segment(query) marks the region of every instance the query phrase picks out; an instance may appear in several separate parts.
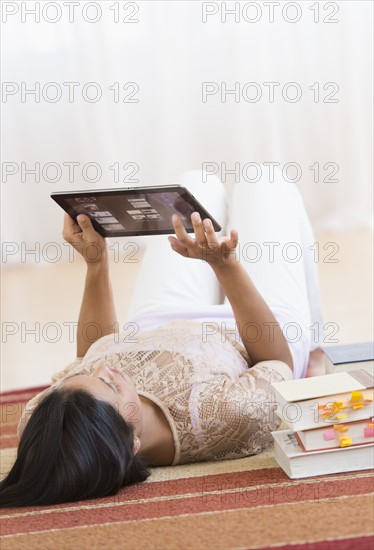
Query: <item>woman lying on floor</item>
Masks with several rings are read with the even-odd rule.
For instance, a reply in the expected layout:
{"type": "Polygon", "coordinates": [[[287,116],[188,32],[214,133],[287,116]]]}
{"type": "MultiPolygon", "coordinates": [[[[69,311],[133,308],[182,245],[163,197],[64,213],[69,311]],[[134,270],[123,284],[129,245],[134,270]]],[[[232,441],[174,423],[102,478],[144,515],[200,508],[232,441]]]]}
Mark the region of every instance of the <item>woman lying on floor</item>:
{"type": "Polygon", "coordinates": [[[316,267],[312,257],[313,233],[299,192],[293,184],[281,181],[236,184],[228,212],[223,184],[215,177],[193,171],[185,174],[180,180],[219,221],[226,220],[227,236],[216,235],[209,221],[192,214],[194,236],[187,234],[179,216],[172,217],[176,237],[154,236],[149,239],[125,329],[119,332],[110,282],[106,241],[94,230],[88,217],[83,215],[78,224],[65,214],[63,236],[87,261],[86,283],[77,329],[77,360],[52,377],[52,385],[34,397],[26,406],[18,426],[19,444],[16,463],[0,485],[2,507],[54,504],[116,494],[121,487],[143,481],[150,475],[149,467],[238,458],[259,453],[272,442],[271,432],[281,424],[274,413],[276,405],[271,382],[304,377],[311,350],[318,348],[319,341],[311,341],[311,327],[322,327],[316,267]],[[99,326],[103,337],[88,342],[88,324],[99,326]],[[92,244],[101,251],[93,262],[87,255],[92,244]]]}

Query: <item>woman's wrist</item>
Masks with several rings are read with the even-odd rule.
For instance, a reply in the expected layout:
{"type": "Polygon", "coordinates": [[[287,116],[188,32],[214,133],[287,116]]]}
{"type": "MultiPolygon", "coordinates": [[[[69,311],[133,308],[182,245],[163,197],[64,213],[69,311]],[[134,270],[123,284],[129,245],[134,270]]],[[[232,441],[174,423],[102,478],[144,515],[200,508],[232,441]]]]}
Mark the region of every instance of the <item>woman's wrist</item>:
{"type": "Polygon", "coordinates": [[[229,276],[234,272],[240,270],[242,267],[239,261],[233,260],[235,261],[228,262],[224,264],[217,264],[211,263],[209,264],[215,273],[217,277],[217,278],[229,276]]]}
{"type": "Polygon", "coordinates": [[[109,260],[108,255],[106,251],[103,251],[102,255],[101,255],[100,259],[99,259],[95,261],[88,261],[86,260],[87,271],[92,272],[96,272],[107,271],[109,268],[109,260]]]}

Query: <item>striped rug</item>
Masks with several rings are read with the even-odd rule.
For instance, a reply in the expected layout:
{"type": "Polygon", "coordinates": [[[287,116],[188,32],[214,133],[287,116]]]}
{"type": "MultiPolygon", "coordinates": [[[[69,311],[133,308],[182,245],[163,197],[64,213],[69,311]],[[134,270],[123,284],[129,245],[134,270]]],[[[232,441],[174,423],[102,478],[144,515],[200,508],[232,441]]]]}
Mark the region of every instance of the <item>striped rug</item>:
{"type": "MultiPolygon", "coordinates": [[[[140,549],[264,549],[276,548],[298,550],[373,550],[373,516],[373,478],[369,471],[324,476],[291,481],[275,462],[270,449],[260,455],[236,460],[155,468],[146,482],[124,489],[115,496],[54,506],[4,509],[1,514],[1,550],[23,549],[27,550],[140,549]]],[[[16,425],[24,404],[43,387],[1,394],[1,476],[5,476],[15,459],[17,442],[16,425]]]]}

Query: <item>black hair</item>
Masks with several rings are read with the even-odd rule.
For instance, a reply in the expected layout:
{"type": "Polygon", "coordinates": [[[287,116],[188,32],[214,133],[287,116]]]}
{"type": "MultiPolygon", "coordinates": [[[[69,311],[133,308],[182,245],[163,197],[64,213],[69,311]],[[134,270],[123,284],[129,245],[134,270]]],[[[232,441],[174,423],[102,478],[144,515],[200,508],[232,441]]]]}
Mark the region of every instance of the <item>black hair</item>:
{"type": "Polygon", "coordinates": [[[0,482],[0,507],[13,507],[54,504],[107,496],[116,494],[123,486],[139,483],[147,479],[151,472],[141,455],[133,453],[134,435],[134,426],[125,421],[117,410],[107,402],[98,399],[81,389],[58,388],[46,395],[39,403],[30,417],[21,436],[14,465],[5,479],[0,482]]]}

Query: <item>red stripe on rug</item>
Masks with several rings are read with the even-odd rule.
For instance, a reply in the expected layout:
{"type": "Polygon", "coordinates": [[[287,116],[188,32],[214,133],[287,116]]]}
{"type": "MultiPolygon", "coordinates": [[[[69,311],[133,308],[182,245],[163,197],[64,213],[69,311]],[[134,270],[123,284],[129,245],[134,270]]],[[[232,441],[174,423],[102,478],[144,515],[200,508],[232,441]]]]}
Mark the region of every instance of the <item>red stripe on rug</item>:
{"type": "MultiPolygon", "coordinates": [[[[308,542],[300,544],[293,544],[270,546],[258,548],[258,547],[254,550],[328,550],[374,550],[374,540],[373,536],[365,536],[361,537],[356,537],[340,539],[328,541],[324,541],[308,542]]],[[[247,550],[253,550],[252,548],[247,550]]]]}
{"type": "Polygon", "coordinates": [[[37,387],[18,390],[14,390],[6,392],[1,392],[0,397],[0,405],[4,404],[13,403],[24,403],[26,402],[40,392],[44,390],[50,386],[48,384],[47,386],[43,386],[37,387]]]}
{"type": "Polygon", "coordinates": [[[1,431],[1,435],[0,437],[5,435],[10,436],[16,436],[16,434],[17,426],[18,422],[14,422],[13,424],[2,424],[0,425],[1,431]]]}
{"type": "Polygon", "coordinates": [[[7,449],[15,448],[19,445],[18,444],[19,441],[17,436],[14,436],[12,437],[5,438],[3,436],[0,440],[0,450],[7,449]]]}
{"type": "MultiPolygon", "coordinates": [[[[78,505],[100,505],[110,503],[114,498],[117,503],[123,500],[131,503],[141,499],[145,499],[183,495],[187,493],[202,493],[207,494],[214,491],[225,491],[239,489],[246,489],[253,486],[266,486],[284,483],[297,484],[297,482],[292,480],[279,468],[263,468],[265,469],[215,474],[210,474],[203,476],[181,478],[173,480],[158,481],[154,482],[150,476],[149,481],[121,489],[116,496],[79,501],[78,505]]],[[[315,492],[318,493],[319,500],[333,497],[336,483],[353,478],[351,473],[343,473],[330,476],[323,476],[311,480],[315,486],[315,492]]],[[[45,507],[23,507],[17,509],[18,513],[45,509],[45,507]]],[[[54,506],[54,509],[76,507],[78,503],[67,503],[54,506]]],[[[371,475],[366,471],[354,472],[355,476],[362,474],[365,480],[371,475]]],[[[299,482],[306,483],[305,479],[299,482]]]]}
{"type": "Polygon", "coordinates": [[[23,393],[28,392],[33,393],[31,392],[37,393],[48,387],[48,386],[43,385],[45,386],[41,386],[25,388],[15,390],[11,390],[3,392],[0,393],[0,402],[3,397],[7,397],[15,395],[15,396],[23,393]]]}
{"type": "MultiPolygon", "coordinates": [[[[18,517],[7,517],[2,528],[2,535],[50,530],[58,522],[59,528],[66,528],[128,521],[161,518],[167,516],[177,517],[182,514],[194,514],[239,509],[255,508],[259,506],[275,506],[279,504],[287,504],[306,501],[327,501],[334,505],[334,499],[343,496],[361,495],[371,492],[372,486],[372,480],[371,475],[357,479],[341,479],[333,481],[330,492],[327,496],[321,497],[319,486],[321,482],[318,480],[306,482],[290,483],[284,486],[272,486],[249,490],[245,487],[234,493],[223,493],[211,494],[209,489],[200,484],[200,495],[192,497],[173,498],[145,503],[141,502],[126,503],[119,505],[127,495],[122,491],[108,500],[114,504],[104,507],[100,507],[101,500],[94,500],[96,508],[86,509],[84,500],[74,505],[83,507],[79,510],[63,511],[56,513],[48,512],[57,507],[43,507],[45,513],[18,517]]],[[[8,514],[4,508],[4,515],[12,516],[12,510],[8,509],[8,514]]],[[[20,513],[22,509],[13,509],[14,514],[20,513]]],[[[27,511],[33,511],[37,508],[31,507],[27,511]]]]}

